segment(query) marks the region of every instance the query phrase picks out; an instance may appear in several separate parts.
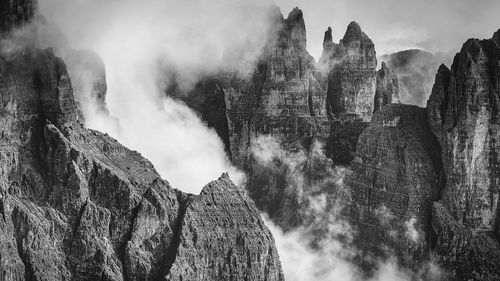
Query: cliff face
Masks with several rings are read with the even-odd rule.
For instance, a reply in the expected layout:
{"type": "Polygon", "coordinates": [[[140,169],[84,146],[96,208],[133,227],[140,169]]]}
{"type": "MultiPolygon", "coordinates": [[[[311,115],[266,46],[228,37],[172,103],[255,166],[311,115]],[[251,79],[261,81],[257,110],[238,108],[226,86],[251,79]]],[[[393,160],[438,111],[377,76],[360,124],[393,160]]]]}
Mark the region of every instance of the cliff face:
{"type": "Polygon", "coordinates": [[[203,188],[201,195],[191,197],[185,212],[176,257],[169,274],[166,280],[247,280],[250,276],[252,280],[269,280],[284,281],[274,245],[273,237],[261,219],[260,214],[244,188],[235,186],[226,174],[217,181],[212,182],[203,188]],[[260,237],[254,240],[250,237],[260,237]]]}
{"type": "Polygon", "coordinates": [[[269,43],[264,47],[263,53],[250,77],[245,77],[235,73],[230,74],[222,79],[221,88],[225,98],[226,114],[228,122],[229,142],[232,161],[248,173],[248,190],[261,209],[266,211],[283,226],[295,226],[301,224],[301,219],[297,212],[290,212],[294,207],[301,205],[301,201],[293,191],[294,187],[284,176],[290,168],[284,163],[279,164],[274,170],[256,161],[252,150],[261,135],[270,135],[277,139],[281,146],[290,151],[307,150],[315,138],[327,138],[331,125],[326,114],[326,91],[321,74],[317,71],[315,61],[306,50],[306,34],[302,11],[294,9],[285,20],[279,12],[275,18],[276,32],[270,35],[269,43]],[[270,191],[271,196],[267,199],[264,191],[270,191]]]}
{"type": "MultiPolygon", "coordinates": [[[[433,90],[427,107],[430,124],[442,147],[442,156],[447,180],[442,195],[442,199],[435,209],[450,214],[439,214],[442,218],[432,222],[437,232],[456,233],[455,239],[452,234],[440,238],[438,245],[445,260],[457,268],[457,272],[466,278],[479,274],[475,262],[484,263],[489,261],[478,261],[480,252],[494,253],[495,261],[498,261],[498,242],[499,236],[498,227],[498,185],[500,181],[499,164],[499,133],[500,65],[500,41],[496,32],[492,39],[487,40],[469,39],[455,58],[450,71],[443,65],[439,70],[433,90]],[[467,251],[474,253],[468,261],[459,257],[467,251]],[[469,243],[468,250],[458,246],[462,243],[469,243]],[[450,255],[444,253],[450,251],[450,255]]],[[[492,274],[498,278],[498,271],[491,267],[482,277],[492,274]]]]}
{"type": "Polygon", "coordinates": [[[497,151],[500,149],[498,116],[499,118],[500,92],[499,72],[500,48],[495,40],[468,40],[455,58],[451,71],[441,68],[431,98],[428,103],[429,119],[434,131],[438,137],[443,148],[443,153],[442,157],[445,164],[447,175],[447,185],[444,191],[443,198],[444,203],[448,206],[455,218],[471,229],[481,232],[496,232],[498,212],[497,208],[498,192],[496,187],[500,182],[500,177],[497,151]]]}
{"type": "Polygon", "coordinates": [[[264,225],[254,204],[243,189],[235,186],[226,176],[208,185],[199,196],[185,194],[176,190],[158,175],[151,163],[136,152],[129,150],[105,134],[86,129],[74,97],[69,74],[63,61],[55,56],[51,50],[25,48],[14,54],[0,58],[0,190],[0,280],[160,280],[182,280],[189,270],[190,280],[225,280],[241,272],[249,280],[283,280],[280,264],[271,234],[264,225]]]}
{"type": "Polygon", "coordinates": [[[440,192],[441,166],[439,145],[428,124],[425,109],[414,106],[393,104],[385,107],[374,115],[369,127],[363,131],[359,139],[355,158],[351,164],[350,171],[345,180],[346,187],[351,191],[352,203],[350,207],[349,218],[358,229],[358,236],[355,243],[360,249],[369,250],[381,256],[396,254],[408,265],[415,266],[427,256],[430,241],[432,202],[438,201],[440,192]]]}
{"type": "Polygon", "coordinates": [[[331,118],[339,118],[345,114],[355,114],[360,116],[364,122],[369,122],[374,111],[374,106],[377,78],[376,71],[377,63],[375,47],[370,38],[362,31],[360,26],[355,22],[351,22],[347,28],[345,35],[339,44],[333,43],[332,39],[331,28],[326,32],[323,45],[324,47],[323,54],[319,61],[320,66],[328,73],[328,83],[327,104],[328,112],[331,118]]]}
{"type": "Polygon", "coordinates": [[[203,79],[194,90],[184,96],[171,91],[167,93],[181,98],[192,108],[199,112],[209,126],[214,127],[225,143],[234,163],[242,168],[247,162],[251,140],[260,135],[272,135],[282,140],[286,147],[308,146],[313,139],[319,139],[328,143],[328,154],[336,164],[349,164],[354,154],[357,139],[375,111],[387,104],[399,102],[397,76],[386,66],[377,73],[376,68],[377,63],[373,43],[355,21],[349,25],[343,39],[339,44],[333,43],[331,28],[325,33],[324,52],[318,66],[306,50],[306,31],[302,12],[296,7],[285,20],[279,11],[274,11],[274,23],[272,31],[253,72],[245,73],[238,71],[224,72],[207,79],[203,79]],[[223,109],[227,113],[223,116],[215,114],[223,109]]]}
{"type": "Polygon", "coordinates": [[[224,94],[229,131],[229,141],[231,154],[233,162],[243,166],[248,156],[252,139],[262,134],[271,134],[290,144],[300,144],[306,138],[311,138],[319,134],[327,133],[328,125],[323,125],[327,121],[325,111],[325,90],[321,83],[321,78],[315,67],[315,61],[306,50],[306,41],[305,26],[302,11],[295,9],[289,15],[287,19],[283,19],[280,13],[276,14],[275,21],[276,31],[270,35],[270,39],[263,52],[251,77],[243,77],[237,73],[230,73],[222,79],[222,89],[224,94]]]}
{"type": "Polygon", "coordinates": [[[1,50],[4,56],[9,56],[9,53],[18,51],[24,48],[36,48],[45,49],[50,47],[56,55],[64,60],[71,79],[74,97],[78,103],[78,107],[88,116],[92,117],[98,115],[109,116],[109,112],[105,100],[107,90],[106,77],[106,72],[104,63],[97,53],[89,50],[76,50],[71,47],[62,33],[58,28],[47,23],[42,16],[38,14],[38,3],[35,1],[2,1],[0,5],[4,5],[5,10],[0,10],[5,13],[0,19],[4,19],[10,24],[5,24],[5,28],[3,33],[3,37],[6,41],[1,50]],[[10,32],[12,28],[16,32],[10,32]]]}
{"type": "Polygon", "coordinates": [[[285,20],[277,8],[271,12],[274,20],[268,40],[252,71],[248,72],[237,70],[220,73],[199,82],[193,91],[183,95],[173,90],[166,93],[180,98],[201,115],[207,124],[215,129],[225,144],[233,163],[248,174],[248,190],[260,209],[267,212],[275,222],[286,228],[302,225],[303,219],[299,210],[308,203],[300,193],[308,194],[314,190],[311,179],[317,177],[317,171],[304,169],[316,159],[311,158],[314,143],[318,141],[325,144],[324,149],[330,160],[323,159],[328,168],[335,164],[348,165],[354,156],[359,135],[366,127],[373,111],[387,104],[398,101],[397,77],[386,67],[376,73],[376,58],[373,44],[356,23],[350,24],[340,44],[333,44],[331,30],[326,33],[324,54],[319,67],[306,50],[306,30],[302,11],[295,7],[285,20]],[[306,156],[299,166],[291,167],[281,159],[275,158],[272,167],[257,160],[253,150],[258,145],[260,136],[272,136],[286,153],[297,157],[302,151],[306,156]],[[298,173],[305,176],[305,186],[299,188],[289,177],[298,173]],[[349,100],[346,106],[336,103],[335,115],[332,106],[334,100],[349,100]]]}
{"type": "Polygon", "coordinates": [[[36,0],[2,0],[0,3],[0,33],[5,32],[9,32],[13,28],[18,28],[22,27],[31,21],[35,17],[37,10],[38,5],[36,0]]]}

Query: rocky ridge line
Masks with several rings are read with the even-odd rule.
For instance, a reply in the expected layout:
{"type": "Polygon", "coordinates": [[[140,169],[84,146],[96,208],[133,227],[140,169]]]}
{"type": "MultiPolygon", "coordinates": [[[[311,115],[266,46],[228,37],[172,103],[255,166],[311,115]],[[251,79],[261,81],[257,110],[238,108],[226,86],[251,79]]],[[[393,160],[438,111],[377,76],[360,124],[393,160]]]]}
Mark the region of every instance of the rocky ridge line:
{"type": "Polygon", "coordinates": [[[107,135],[85,128],[74,97],[69,74],[64,62],[50,50],[42,50],[32,46],[0,59],[0,160],[0,212],[0,280],[164,280],[183,280],[183,274],[190,271],[191,280],[228,280],[235,277],[235,272],[243,272],[248,280],[283,280],[280,263],[271,233],[264,225],[254,204],[243,190],[235,185],[225,176],[207,186],[200,195],[189,195],[176,190],[158,175],[151,163],[136,152],[129,150],[107,135]],[[207,244],[202,252],[194,247],[202,234],[218,243],[207,244]],[[195,259],[205,261],[209,257],[217,257],[217,268],[210,264],[193,263],[184,253],[195,259]],[[206,215],[211,214],[211,224],[200,223],[207,222],[206,215]]]}

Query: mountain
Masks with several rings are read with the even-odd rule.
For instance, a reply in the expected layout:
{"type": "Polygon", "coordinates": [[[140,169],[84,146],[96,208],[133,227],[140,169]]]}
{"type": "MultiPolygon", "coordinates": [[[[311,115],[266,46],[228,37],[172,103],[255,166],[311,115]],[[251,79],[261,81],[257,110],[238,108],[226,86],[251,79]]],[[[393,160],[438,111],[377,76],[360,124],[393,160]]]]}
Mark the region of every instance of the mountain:
{"type": "Polygon", "coordinates": [[[403,264],[414,267],[418,271],[419,263],[429,260],[429,251],[432,244],[432,230],[431,225],[432,203],[439,199],[443,180],[440,146],[428,123],[426,109],[411,105],[393,104],[385,107],[374,115],[369,127],[361,134],[357,147],[356,156],[350,166],[350,170],[345,179],[346,188],[351,192],[352,201],[349,205],[348,221],[359,230],[355,241],[359,248],[378,256],[387,257],[395,254],[403,264]]]}
{"type": "MultiPolygon", "coordinates": [[[[165,93],[182,100],[219,134],[233,163],[247,173],[248,181],[244,188],[235,186],[226,174],[205,186],[198,196],[177,191],[159,176],[150,162],[105,134],[87,129],[79,100],[92,99],[106,112],[105,99],[106,90],[104,65],[95,53],[66,49],[61,59],[34,40],[19,48],[2,48],[0,59],[0,224],[0,280],[284,280],[273,237],[260,217],[260,211],[285,230],[307,229],[313,249],[322,246],[314,242],[333,233],[328,221],[332,214],[355,230],[352,237],[344,237],[355,251],[352,260],[368,273],[382,260],[395,257],[397,263],[422,280],[428,280],[429,263],[433,262],[452,280],[500,280],[499,184],[500,30],[487,40],[469,39],[455,57],[451,68],[442,65],[438,68],[432,55],[418,51],[409,51],[393,55],[378,69],[374,43],[355,21],[350,23],[342,39],[334,44],[331,27],[325,32],[323,55],[317,64],[307,51],[306,30],[302,11],[296,7],[285,19],[278,9],[272,9],[273,27],[260,56],[250,70],[234,67],[204,78],[187,94],[172,86],[165,93]],[[413,98],[428,95],[425,87],[414,87],[413,83],[426,84],[435,73],[434,82],[426,108],[399,103],[399,89],[405,89],[413,98]]],[[[31,29],[30,21],[38,18],[34,1],[2,1],[2,42],[9,42],[11,28],[31,29]]]]}
{"type": "Polygon", "coordinates": [[[329,114],[336,117],[346,114],[356,114],[365,122],[369,122],[374,111],[374,102],[376,87],[376,71],[377,63],[375,47],[370,38],[362,31],[360,26],[355,22],[351,22],[348,26],[345,34],[339,44],[333,43],[332,39],[331,28],[326,31],[323,44],[324,48],[322,56],[319,61],[319,66],[327,71],[328,75],[328,88],[327,95],[329,114]]]}
{"type": "Polygon", "coordinates": [[[256,159],[255,150],[259,145],[259,136],[271,136],[279,141],[279,146],[292,153],[303,151],[310,155],[317,141],[326,143],[326,152],[329,158],[317,161],[325,162],[325,167],[330,167],[334,164],[348,165],[354,156],[359,135],[367,126],[373,112],[387,104],[399,101],[397,76],[386,66],[378,72],[374,44],[354,21],[349,25],[343,38],[338,44],[333,43],[331,29],[326,31],[323,56],[318,65],[306,49],[306,30],[302,10],[294,8],[285,19],[277,8],[272,11],[273,25],[267,42],[252,71],[246,72],[236,69],[221,72],[201,80],[192,92],[182,93],[167,90],[168,95],[179,98],[196,111],[207,124],[215,129],[226,145],[226,149],[234,164],[248,174],[247,189],[259,208],[267,213],[281,226],[285,228],[300,226],[305,219],[300,210],[307,209],[308,203],[305,196],[299,196],[298,188],[308,194],[317,188],[309,184],[304,188],[296,186],[293,179],[286,175],[306,173],[306,182],[315,182],[307,179],[318,178],[317,171],[307,171],[313,158],[293,168],[276,158],[271,168],[256,159]]]}
{"type": "Polygon", "coordinates": [[[500,248],[498,244],[500,237],[499,233],[498,184],[500,180],[498,151],[499,145],[500,64],[500,30],[494,34],[492,39],[483,40],[475,39],[468,40],[456,56],[450,70],[445,66],[440,67],[427,107],[429,122],[441,146],[441,156],[447,181],[443,187],[441,200],[434,204],[433,226],[438,236],[436,247],[443,263],[456,271],[457,275],[465,279],[491,280],[500,278],[500,272],[497,265],[499,261],[500,248]]]}
{"type": "MultiPolygon", "coordinates": [[[[83,116],[74,95],[70,74],[63,59],[56,57],[51,49],[42,49],[36,40],[28,45],[0,55],[0,168],[0,280],[186,280],[186,275],[191,280],[232,280],[244,278],[248,280],[284,280],[272,233],[265,226],[255,205],[243,188],[235,186],[226,174],[204,187],[200,195],[186,194],[175,189],[157,173],[152,164],[137,152],[129,150],[107,135],[85,128],[83,116]]],[[[30,25],[32,10],[26,8],[30,1],[2,1],[2,7],[7,6],[14,14],[1,17],[12,28],[30,25]]],[[[13,43],[4,24],[3,43],[13,43]]],[[[96,90],[105,91],[104,87],[98,86],[96,90]]]]}
{"type": "Polygon", "coordinates": [[[388,247],[412,268],[430,255],[456,280],[498,280],[500,276],[498,267],[500,254],[498,223],[498,184],[499,180],[498,157],[498,110],[500,90],[500,30],[492,38],[487,40],[469,39],[454,59],[451,69],[442,65],[437,72],[434,85],[426,109],[405,105],[389,105],[376,113],[369,126],[361,136],[357,148],[357,155],[350,168],[351,172],[346,178],[346,186],[352,193],[349,218],[359,231],[355,242],[368,252],[383,256],[388,247]]]}
{"type": "MultiPolygon", "coordinates": [[[[307,227],[315,221],[308,212],[314,206],[313,197],[325,194],[327,212],[334,212],[334,205],[339,202],[343,205],[340,215],[357,230],[352,243],[359,252],[356,260],[365,270],[372,268],[380,258],[397,257],[397,262],[424,278],[430,261],[434,261],[454,280],[496,280],[500,278],[498,271],[499,244],[498,219],[498,142],[500,31],[488,40],[469,39],[455,58],[451,70],[443,65],[438,69],[438,57],[419,51],[406,51],[389,56],[378,71],[374,44],[357,23],[352,21],[340,43],[334,43],[331,27],[325,33],[323,54],[317,65],[311,60],[305,48],[305,31],[301,12],[296,8],[287,18],[277,17],[277,36],[271,36],[253,72],[245,76],[237,71],[221,73],[210,78],[210,87],[198,86],[197,90],[181,98],[204,118],[209,117],[207,108],[226,109],[218,117],[228,123],[218,123],[208,118],[206,122],[213,125],[226,144],[233,162],[248,173],[247,190],[259,209],[269,214],[271,219],[286,230],[307,227]],[[433,84],[427,108],[399,104],[399,90],[408,91],[400,99],[406,103],[411,96],[422,107],[433,84]],[[332,169],[338,164],[348,166],[343,182],[337,182],[332,169]]],[[[326,230],[313,226],[316,235],[322,235],[326,230]]]]}

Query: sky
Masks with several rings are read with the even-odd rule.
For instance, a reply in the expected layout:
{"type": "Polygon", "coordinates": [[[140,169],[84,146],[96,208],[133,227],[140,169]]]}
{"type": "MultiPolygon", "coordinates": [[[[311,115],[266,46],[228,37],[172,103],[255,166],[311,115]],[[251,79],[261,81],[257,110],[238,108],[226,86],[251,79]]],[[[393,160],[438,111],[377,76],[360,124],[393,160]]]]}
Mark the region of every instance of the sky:
{"type": "Polygon", "coordinates": [[[335,43],[342,37],[349,22],[354,21],[358,22],[366,34],[374,41],[378,56],[402,50],[414,48],[422,49],[433,52],[456,52],[468,38],[491,38],[493,33],[500,28],[500,21],[498,15],[500,11],[500,0],[494,0],[335,0],[275,0],[285,16],[295,7],[303,9],[306,26],[309,52],[317,59],[321,56],[324,32],[328,26],[332,26],[335,43]]]}

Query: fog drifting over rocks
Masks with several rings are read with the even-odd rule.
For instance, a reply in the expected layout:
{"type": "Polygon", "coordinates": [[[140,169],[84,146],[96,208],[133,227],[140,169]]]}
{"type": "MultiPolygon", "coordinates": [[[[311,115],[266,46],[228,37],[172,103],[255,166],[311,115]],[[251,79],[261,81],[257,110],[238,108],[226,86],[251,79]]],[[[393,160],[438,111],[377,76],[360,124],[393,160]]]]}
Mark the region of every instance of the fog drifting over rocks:
{"type": "Polygon", "coordinates": [[[75,49],[92,49],[101,56],[106,67],[108,89],[106,101],[112,115],[117,117],[120,125],[105,116],[87,116],[87,126],[108,133],[130,148],[137,150],[152,162],[163,177],[169,180],[172,185],[186,192],[198,193],[204,185],[227,171],[236,182],[242,184],[245,177],[231,165],[224,152],[223,144],[213,130],[207,128],[197,116],[186,106],[164,96],[164,92],[168,84],[168,71],[174,69],[183,89],[188,89],[202,76],[220,69],[222,56],[226,48],[238,53],[239,59],[250,61],[256,58],[267,39],[269,24],[267,1],[245,1],[223,0],[210,1],[196,0],[191,1],[157,0],[138,1],[126,0],[91,1],[40,0],[40,10],[48,22],[56,25],[67,39],[70,46],[75,49]]]}
{"type": "MultiPolygon", "coordinates": [[[[227,171],[238,184],[244,184],[244,175],[233,167],[228,160],[222,143],[214,131],[208,128],[188,107],[165,96],[164,91],[168,85],[167,73],[170,67],[178,72],[183,89],[189,89],[201,76],[215,72],[222,67],[221,60],[225,49],[239,50],[241,59],[251,61],[259,55],[260,49],[266,41],[269,24],[267,9],[272,1],[198,0],[185,1],[163,0],[133,1],[129,0],[80,0],[76,1],[58,0],[42,0],[40,4],[42,14],[61,29],[74,49],[94,49],[103,59],[106,69],[108,88],[106,100],[111,114],[118,119],[119,125],[111,118],[103,116],[88,116],[88,126],[108,133],[127,146],[140,152],[153,163],[163,177],[175,187],[187,192],[198,193],[205,184],[227,171]]],[[[346,25],[342,20],[359,20],[365,30],[374,40],[379,52],[388,52],[395,48],[418,46],[432,48],[432,44],[408,41],[408,38],[417,38],[425,31],[410,28],[408,33],[401,34],[408,26],[403,24],[399,30],[388,28],[388,23],[370,25],[375,21],[379,21],[387,12],[376,13],[377,9],[389,9],[385,3],[375,10],[370,10],[372,6],[364,0],[353,5],[341,0],[336,8],[325,2],[280,0],[284,14],[290,10],[290,5],[303,6],[308,28],[310,50],[315,57],[319,57],[323,33],[328,25],[334,26],[334,30],[343,30],[346,25]],[[324,12],[315,17],[314,13],[322,4],[324,12]],[[345,13],[341,19],[335,16],[341,13],[345,13]],[[393,37],[378,36],[385,33],[393,37]]],[[[287,280],[294,281],[360,280],[360,270],[348,260],[352,250],[342,242],[332,238],[321,241],[321,251],[310,246],[311,239],[308,228],[285,232],[268,220],[268,224],[274,234],[287,280]]],[[[397,281],[408,280],[410,275],[396,265],[393,260],[380,261],[379,271],[369,281],[382,280],[397,281]]],[[[345,231],[345,222],[339,221],[335,214],[330,214],[328,227],[337,231],[345,231]]],[[[309,199],[318,203],[313,211],[325,216],[321,203],[323,197],[309,199]]],[[[413,223],[408,222],[408,235],[414,236],[412,229],[413,223]]],[[[451,46],[462,39],[453,38],[451,46]]],[[[284,155],[278,148],[272,152],[284,155]]],[[[465,30],[463,36],[471,37],[465,30]]]]}

